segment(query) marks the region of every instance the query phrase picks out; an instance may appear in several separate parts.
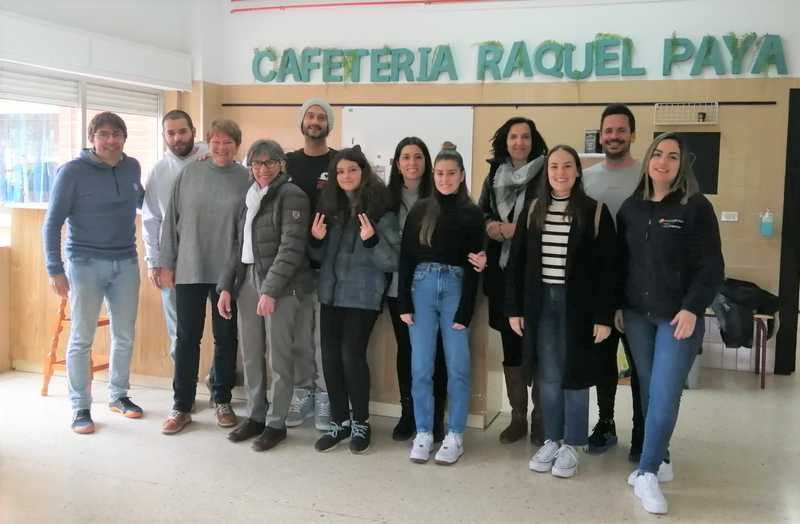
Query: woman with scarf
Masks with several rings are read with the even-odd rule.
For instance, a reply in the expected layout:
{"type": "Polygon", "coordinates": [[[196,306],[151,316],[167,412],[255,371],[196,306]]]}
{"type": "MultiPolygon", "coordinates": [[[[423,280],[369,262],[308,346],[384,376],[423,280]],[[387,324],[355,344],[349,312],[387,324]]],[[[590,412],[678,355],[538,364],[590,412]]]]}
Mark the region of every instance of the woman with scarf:
{"type": "MultiPolygon", "coordinates": [[[[488,160],[491,167],[482,189],[479,204],[484,214],[486,232],[489,239],[487,247],[487,265],[484,281],[484,291],[489,301],[489,323],[492,328],[500,332],[503,351],[503,364],[507,394],[512,410],[512,419],[510,425],[502,431],[499,438],[501,443],[514,443],[527,435],[527,381],[524,376],[522,365],[522,338],[511,330],[503,311],[504,297],[505,269],[509,258],[511,243],[520,214],[534,196],[534,182],[542,171],[547,150],[547,145],[532,120],[524,117],[513,117],[506,121],[495,133],[492,140],[492,158],[488,160]]],[[[531,442],[537,445],[543,444],[541,415],[537,407],[537,388],[534,382],[532,393],[534,407],[531,417],[531,442]]]]}

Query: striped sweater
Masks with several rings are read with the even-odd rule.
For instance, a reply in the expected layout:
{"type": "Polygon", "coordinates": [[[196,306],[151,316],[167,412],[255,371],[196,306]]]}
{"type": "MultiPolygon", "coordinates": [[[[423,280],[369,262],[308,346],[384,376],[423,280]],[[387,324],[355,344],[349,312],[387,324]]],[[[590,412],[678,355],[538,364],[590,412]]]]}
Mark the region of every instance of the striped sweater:
{"type": "Polygon", "coordinates": [[[566,284],[567,247],[571,224],[566,214],[566,210],[569,198],[560,199],[553,197],[547,213],[541,239],[542,249],[542,282],[548,284],[566,284]]]}

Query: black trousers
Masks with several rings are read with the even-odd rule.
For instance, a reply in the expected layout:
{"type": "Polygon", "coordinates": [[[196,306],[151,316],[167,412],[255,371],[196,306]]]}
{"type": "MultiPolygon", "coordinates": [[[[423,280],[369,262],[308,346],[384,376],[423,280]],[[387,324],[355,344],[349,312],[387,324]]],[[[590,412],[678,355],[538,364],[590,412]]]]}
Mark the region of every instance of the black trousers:
{"type": "MultiPolygon", "coordinates": [[[[637,439],[643,438],[644,424],[640,399],[639,383],[633,359],[631,355],[627,337],[612,327],[611,334],[600,345],[599,351],[604,352],[602,372],[603,380],[597,384],[597,402],[599,410],[599,419],[604,420],[614,420],[615,398],[619,375],[618,377],[617,352],[618,344],[621,340],[631,371],[631,384],[633,415],[633,443],[637,443],[637,439]]],[[[641,447],[641,439],[638,443],[641,447]]]]}
{"type": "Polygon", "coordinates": [[[200,355],[200,343],[203,335],[206,313],[206,303],[210,301],[212,314],[212,329],[214,340],[214,352],[211,379],[214,401],[218,403],[229,403],[231,399],[231,391],[234,385],[235,377],[237,343],[236,320],[236,306],[232,304],[232,318],[228,320],[220,316],[217,307],[218,295],[215,290],[216,284],[176,284],[177,326],[177,335],[173,384],[174,396],[174,408],[187,413],[191,410],[196,394],[200,355]]]}
{"type": "Polygon", "coordinates": [[[500,331],[503,353],[503,366],[508,367],[518,367],[522,365],[522,343],[523,339],[512,330],[510,325],[506,324],[500,331]]]}
{"type": "Polygon", "coordinates": [[[322,304],[320,315],[321,345],[323,369],[331,407],[332,421],[338,424],[350,420],[350,404],[352,407],[354,420],[363,422],[368,420],[369,411],[370,376],[367,358],[367,351],[370,334],[378,315],[378,311],[355,308],[346,308],[322,304]]]}
{"type": "MultiPolygon", "coordinates": [[[[398,307],[397,298],[386,297],[397,345],[397,351],[396,364],[399,389],[402,400],[406,399],[411,403],[411,388],[412,384],[411,369],[411,354],[412,350],[408,326],[400,318],[398,307]]],[[[441,333],[437,337],[437,348],[434,367],[433,386],[435,404],[446,403],[447,391],[447,376],[446,363],[441,333]]]]}

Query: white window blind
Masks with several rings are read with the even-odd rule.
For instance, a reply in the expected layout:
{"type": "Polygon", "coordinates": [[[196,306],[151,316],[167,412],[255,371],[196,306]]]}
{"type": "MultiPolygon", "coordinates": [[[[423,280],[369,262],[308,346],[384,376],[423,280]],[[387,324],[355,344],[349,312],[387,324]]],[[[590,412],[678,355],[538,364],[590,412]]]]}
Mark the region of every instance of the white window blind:
{"type": "Polygon", "coordinates": [[[140,91],[129,90],[87,83],[86,88],[86,104],[88,110],[109,111],[117,113],[151,116],[158,116],[159,110],[159,98],[157,94],[140,91]]]}
{"type": "Polygon", "coordinates": [[[79,86],[77,81],[53,78],[49,77],[0,69],[0,98],[12,100],[49,104],[68,107],[79,107],[79,86]]]}

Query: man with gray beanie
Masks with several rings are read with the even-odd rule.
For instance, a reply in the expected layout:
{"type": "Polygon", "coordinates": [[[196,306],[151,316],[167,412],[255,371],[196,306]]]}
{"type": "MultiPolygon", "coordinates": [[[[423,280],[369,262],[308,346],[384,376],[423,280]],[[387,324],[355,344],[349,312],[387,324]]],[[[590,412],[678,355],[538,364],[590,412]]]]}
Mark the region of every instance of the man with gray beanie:
{"type": "MultiPolygon", "coordinates": [[[[333,128],[335,115],[330,103],[318,98],[311,98],[302,104],[299,114],[299,126],[304,139],[304,147],[287,154],[287,172],[291,177],[293,182],[305,192],[310,201],[312,213],[316,210],[319,193],[328,180],[328,166],[336,151],[327,146],[327,137],[333,128]]],[[[308,418],[315,416],[315,427],[321,431],[328,431],[330,423],[330,405],[322,369],[319,320],[319,302],[316,296],[314,301],[307,301],[314,309],[313,347],[309,348],[308,358],[295,359],[295,383],[293,395],[286,423],[287,427],[299,426],[308,418]]],[[[312,265],[315,281],[318,276],[319,265],[312,261],[312,265]]]]}

